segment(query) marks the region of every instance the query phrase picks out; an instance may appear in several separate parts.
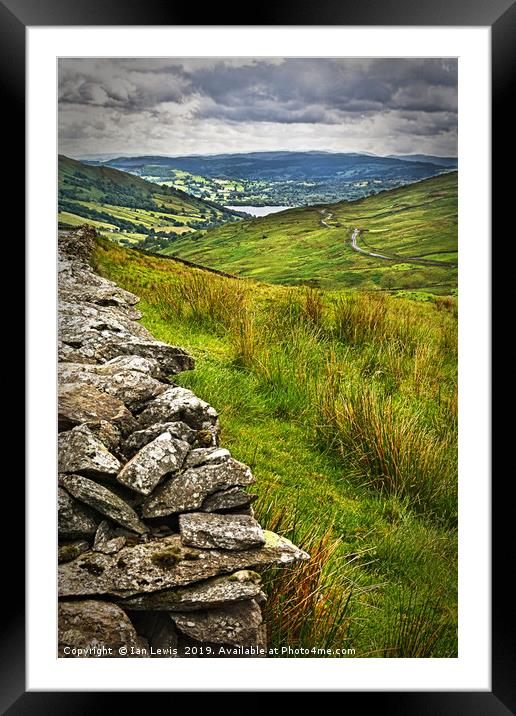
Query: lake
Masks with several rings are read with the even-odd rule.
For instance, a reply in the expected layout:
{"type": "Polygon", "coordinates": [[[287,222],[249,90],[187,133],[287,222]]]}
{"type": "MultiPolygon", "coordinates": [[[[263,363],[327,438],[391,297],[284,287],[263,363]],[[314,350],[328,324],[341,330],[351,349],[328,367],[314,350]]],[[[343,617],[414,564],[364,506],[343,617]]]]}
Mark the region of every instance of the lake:
{"type": "Polygon", "coordinates": [[[252,216],[259,217],[293,208],[288,206],[226,206],[227,209],[237,211],[242,211],[252,215],[252,216]]]}

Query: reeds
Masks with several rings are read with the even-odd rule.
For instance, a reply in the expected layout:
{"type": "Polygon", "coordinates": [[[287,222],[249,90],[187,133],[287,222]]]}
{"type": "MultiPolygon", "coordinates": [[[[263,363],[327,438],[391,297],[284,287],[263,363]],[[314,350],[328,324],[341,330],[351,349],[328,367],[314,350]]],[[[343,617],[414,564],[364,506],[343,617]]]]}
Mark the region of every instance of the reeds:
{"type": "Polygon", "coordinates": [[[299,656],[330,656],[330,654],[312,653],[312,648],[327,650],[338,645],[342,648],[352,647],[349,635],[351,617],[352,583],[347,580],[342,558],[336,557],[341,541],[334,536],[331,526],[321,533],[317,525],[306,528],[305,522],[294,502],[289,510],[271,503],[266,508],[262,507],[259,516],[262,525],[292,540],[310,555],[310,560],[292,568],[283,568],[267,572],[264,585],[267,595],[264,618],[270,626],[269,646],[300,648],[309,651],[299,656]]]}

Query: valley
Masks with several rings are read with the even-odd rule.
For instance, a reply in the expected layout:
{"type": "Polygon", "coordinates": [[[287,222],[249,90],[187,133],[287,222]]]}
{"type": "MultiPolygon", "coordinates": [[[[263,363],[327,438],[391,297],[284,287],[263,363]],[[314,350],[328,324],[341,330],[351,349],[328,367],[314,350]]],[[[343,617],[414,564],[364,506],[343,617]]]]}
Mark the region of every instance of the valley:
{"type": "MultiPolygon", "coordinates": [[[[308,285],[331,290],[358,288],[365,290],[381,290],[416,296],[454,294],[457,286],[457,172],[432,164],[436,175],[357,198],[290,208],[285,205],[263,204],[258,197],[255,204],[220,204],[207,197],[212,190],[204,190],[204,198],[186,193],[183,189],[155,182],[161,175],[138,175],[130,172],[149,171],[151,158],[111,160],[125,170],[98,163],[85,164],[65,157],[59,157],[59,226],[66,228],[88,222],[104,236],[123,245],[180,258],[241,277],[287,285],[308,285]]],[[[247,201],[254,199],[247,183],[258,181],[265,187],[278,186],[288,174],[291,185],[306,186],[306,180],[291,178],[297,175],[304,177],[311,171],[311,181],[324,181],[318,174],[329,170],[335,161],[334,154],[316,158],[312,170],[296,156],[281,169],[275,152],[273,157],[236,161],[234,154],[226,160],[229,170],[243,175],[237,180],[189,174],[183,169],[172,169],[164,162],[156,166],[166,172],[180,172],[184,188],[190,188],[186,178],[193,177],[202,185],[218,187],[214,194],[226,202],[231,194],[221,196],[222,186],[232,186],[231,191],[243,191],[247,201]]],[[[381,158],[360,157],[352,165],[347,154],[341,174],[373,171],[381,158]]],[[[209,164],[204,157],[203,172],[222,173],[223,160],[215,156],[209,164]]],[[[393,162],[427,172],[429,162],[389,159],[393,162]]],[[[181,160],[190,169],[200,168],[200,157],[181,160]]],[[[393,164],[382,165],[384,173],[381,182],[399,181],[387,176],[393,164]]]]}
{"type": "MultiPolygon", "coordinates": [[[[59,643],[169,645],[178,657],[244,656],[236,651],[249,646],[267,658],[456,659],[459,655],[459,514],[462,525],[465,493],[483,486],[482,468],[462,476],[459,506],[459,334],[459,301],[458,122],[458,61],[456,57],[392,56],[254,57],[250,54],[181,57],[175,56],[59,57],[58,98],[59,416],[59,643]]],[[[219,677],[208,664],[209,681],[228,689],[269,686],[252,664],[241,685],[231,672],[219,677]]],[[[481,236],[467,230],[461,216],[461,250],[475,260],[481,236]]],[[[282,685],[299,687],[296,667],[286,664],[282,685]]],[[[473,565],[479,552],[474,538],[460,557],[473,565]]],[[[374,690],[386,684],[371,677],[365,662],[366,685],[374,690]]],[[[481,294],[474,315],[482,322],[481,294]]]]}
{"type": "Polygon", "coordinates": [[[262,525],[291,540],[311,555],[310,561],[294,573],[272,573],[265,583],[271,645],[305,649],[346,647],[354,657],[446,657],[456,655],[457,577],[457,173],[450,171],[357,199],[290,208],[265,205],[225,206],[114,168],[84,164],[60,157],[59,224],[73,226],[89,223],[98,231],[95,265],[99,273],[141,296],[142,323],[160,340],[185,347],[196,358],[196,368],[174,378],[212,403],[221,414],[223,442],[237,459],[249,464],[258,478],[257,517],[262,525]]]}

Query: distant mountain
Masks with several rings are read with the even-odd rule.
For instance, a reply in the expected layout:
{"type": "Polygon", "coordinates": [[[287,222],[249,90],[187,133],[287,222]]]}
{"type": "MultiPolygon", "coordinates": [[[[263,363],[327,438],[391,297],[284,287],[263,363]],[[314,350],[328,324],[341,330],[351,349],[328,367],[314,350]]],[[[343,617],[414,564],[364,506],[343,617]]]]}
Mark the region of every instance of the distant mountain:
{"type": "Polygon", "coordinates": [[[442,167],[453,169],[457,168],[458,164],[458,160],[457,157],[452,157],[418,154],[413,154],[409,155],[389,155],[389,158],[399,159],[406,162],[429,163],[442,167]]]}
{"type": "Polygon", "coordinates": [[[213,227],[225,222],[241,218],[241,214],[228,210],[214,202],[204,201],[173,188],[152,183],[130,173],[106,166],[88,164],[60,155],[59,160],[59,184],[58,189],[59,221],[61,225],[76,225],[82,223],[90,223],[115,238],[123,238],[125,243],[139,242],[149,237],[158,241],[193,230],[213,227]]]}
{"type": "Polygon", "coordinates": [[[128,171],[152,167],[163,167],[182,170],[195,175],[231,179],[281,181],[328,177],[337,177],[350,180],[363,180],[369,178],[381,179],[402,177],[409,182],[435,175],[435,162],[425,161],[408,161],[394,157],[381,157],[367,154],[351,153],[305,152],[252,152],[254,153],[174,157],[153,156],[131,157],[120,157],[108,160],[105,164],[128,171]]]}
{"type": "MultiPolygon", "coordinates": [[[[336,153],[316,151],[294,152],[255,152],[238,154],[198,155],[175,157],[149,155],[128,157],[122,156],[106,160],[99,165],[113,167],[142,177],[150,181],[180,188],[197,197],[214,201],[226,206],[254,205],[259,206],[297,206],[357,199],[384,190],[398,187],[448,171],[449,167],[427,160],[403,159],[395,157],[384,157],[363,153],[336,153]]],[[[98,160],[91,163],[99,164],[98,160]]]]}

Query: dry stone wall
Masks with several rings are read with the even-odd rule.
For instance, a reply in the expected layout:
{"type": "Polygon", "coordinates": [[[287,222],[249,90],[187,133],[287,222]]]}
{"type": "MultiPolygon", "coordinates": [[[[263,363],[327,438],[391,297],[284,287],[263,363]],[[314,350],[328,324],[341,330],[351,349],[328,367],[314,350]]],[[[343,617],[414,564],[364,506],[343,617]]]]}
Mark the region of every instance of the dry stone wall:
{"type": "Polygon", "coordinates": [[[265,655],[266,633],[261,607],[264,601],[260,572],[273,565],[289,565],[309,556],[284,538],[262,529],[254,517],[252,503],[256,496],[246,490],[256,481],[250,469],[219,446],[219,422],[216,410],[188,390],[171,383],[174,374],[194,368],[194,359],[183,349],[157,341],[139,322],[138,297],[96,274],[90,262],[96,233],[86,226],[73,232],[59,232],[59,409],[58,413],[59,657],[177,657],[265,655]]]}

